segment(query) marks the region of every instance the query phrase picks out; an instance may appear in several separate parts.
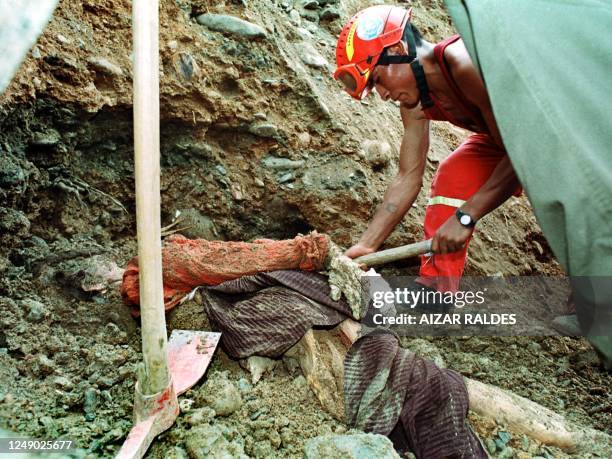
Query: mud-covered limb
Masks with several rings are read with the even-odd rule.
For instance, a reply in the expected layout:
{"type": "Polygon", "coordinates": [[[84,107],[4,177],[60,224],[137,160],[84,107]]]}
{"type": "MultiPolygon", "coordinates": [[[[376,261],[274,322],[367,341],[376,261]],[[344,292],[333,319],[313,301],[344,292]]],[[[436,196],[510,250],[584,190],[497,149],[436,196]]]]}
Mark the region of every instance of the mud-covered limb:
{"type": "MultiPolygon", "coordinates": [[[[532,401],[504,389],[464,377],[469,399],[469,408],[474,412],[497,423],[507,425],[509,429],[517,433],[523,433],[545,444],[568,450],[596,452],[600,449],[605,452],[612,448],[612,438],[606,433],[574,424],[561,415],[532,401]]],[[[346,349],[359,338],[361,326],[358,322],[348,319],[337,326],[343,338],[350,342],[346,349]]]]}
{"type": "Polygon", "coordinates": [[[365,308],[362,299],[362,287],[361,278],[364,273],[361,269],[358,264],[343,254],[343,252],[337,245],[330,241],[327,257],[325,263],[329,276],[329,284],[331,288],[331,295],[332,299],[336,300],[340,299],[341,293],[345,296],[355,319],[361,319],[365,313],[365,308]]]}
{"type": "Polygon", "coordinates": [[[561,415],[530,400],[500,388],[467,378],[464,379],[469,395],[469,406],[471,410],[480,415],[506,425],[515,432],[525,434],[545,444],[568,450],[595,452],[599,447],[605,451],[612,447],[612,438],[605,433],[593,429],[580,427],[570,422],[561,415]]]}

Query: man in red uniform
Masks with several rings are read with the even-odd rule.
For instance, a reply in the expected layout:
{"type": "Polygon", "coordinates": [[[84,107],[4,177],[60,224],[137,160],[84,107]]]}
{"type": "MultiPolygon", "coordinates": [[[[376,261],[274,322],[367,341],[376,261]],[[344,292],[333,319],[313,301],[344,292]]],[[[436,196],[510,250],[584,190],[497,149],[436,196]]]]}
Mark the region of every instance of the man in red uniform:
{"type": "Polygon", "coordinates": [[[520,185],[505,150],[492,110],[485,86],[473,64],[460,37],[456,35],[434,45],[425,41],[410,22],[411,9],[381,5],[362,10],[350,19],[341,32],[336,49],[337,69],[333,75],[353,98],[362,99],[373,87],[383,100],[399,101],[404,133],[400,148],[399,171],[387,190],[382,204],[358,242],[346,251],[346,255],[353,258],[376,251],[411,207],[421,188],[429,144],[430,120],[447,121],[473,132],[449,157],[442,161],[432,182],[429,201],[425,216],[425,238],[433,238],[433,256],[422,256],[419,283],[425,286],[444,291],[456,291],[464,268],[469,239],[478,220],[507,200],[510,196],[521,192],[520,185]]]}

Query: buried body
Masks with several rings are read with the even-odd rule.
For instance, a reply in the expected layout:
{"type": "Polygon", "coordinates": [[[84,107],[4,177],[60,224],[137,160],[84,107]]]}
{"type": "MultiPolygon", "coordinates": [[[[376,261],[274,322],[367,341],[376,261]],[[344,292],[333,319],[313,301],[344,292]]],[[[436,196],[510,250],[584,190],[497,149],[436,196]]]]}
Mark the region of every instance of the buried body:
{"type": "MultiPolygon", "coordinates": [[[[321,271],[334,266],[328,277],[350,298],[360,287],[345,285],[360,276],[359,266],[340,254],[327,237],[316,233],[286,241],[261,240],[253,243],[188,240],[179,236],[167,239],[163,250],[164,266],[164,286],[167,310],[176,305],[196,286],[208,285],[199,290],[206,315],[214,329],[223,332],[221,346],[231,358],[242,359],[258,356],[276,359],[287,356],[297,359],[308,384],[326,411],[353,428],[389,436],[399,451],[411,450],[417,457],[486,457],[486,453],[467,420],[468,409],[485,418],[505,425],[514,432],[526,435],[542,443],[566,449],[588,452],[610,449],[610,439],[606,434],[571,424],[560,415],[513,393],[463,377],[455,371],[443,368],[400,347],[398,338],[387,330],[367,328],[352,318],[361,318],[364,313],[343,298],[337,298],[324,275],[309,271],[321,271]]],[[[125,272],[122,290],[124,298],[137,316],[138,298],[138,261],[133,258],[125,272]]]]}

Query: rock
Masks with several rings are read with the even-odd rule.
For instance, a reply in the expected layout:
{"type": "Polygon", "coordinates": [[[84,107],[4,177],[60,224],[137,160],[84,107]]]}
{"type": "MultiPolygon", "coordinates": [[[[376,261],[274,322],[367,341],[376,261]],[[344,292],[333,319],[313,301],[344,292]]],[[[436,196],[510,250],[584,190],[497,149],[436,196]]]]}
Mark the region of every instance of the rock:
{"type": "Polygon", "coordinates": [[[221,175],[227,175],[227,172],[225,168],[221,165],[216,165],[215,168],[221,175]]]}
{"type": "Polygon", "coordinates": [[[244,441],[240,434],[235,429],[222,425],[216,424],[195,427],[189,430],[185,437],[185,446],[189,456],[193,459],[224,458],[228,457],[239,459],[247,459],[244,449],[244,441]]]}
{"type": "Polygon", "coordinates": [[[497,447],[495,441],[491,438],[485,438],[484,443],[487,450],[491,455],[495,454],[497,450],[497,447]]]}
{"type": "Polygon", "coordinates": [[[30,142],[31,145],[40,146],[53,146],[57,145],[60,141],[61,137],[58,131],[54,129],[50,128],[45,131],[41,132],[35,132],[30,142]]]}
{"type": "Polygon", "coordinates": [[[241,360],[240,363],[241,367],[245,369],[251,373],[251,379],[253,384],[257,383],[265,373],[269,373],[276,367],[277,361],[266,357],[256,356],[252,356],[245,360],[241,360]]]}
{"type": "Polygon", "coordinates": [[[96,56],[94,57],[88,57],[87,61],[93,69],[99,72],[106,74],[110,76],[114,76],[119,77],[124,75],[123,70],[116,64],[103,57],[96,56]]]}
{"type": "Polygon", "coordinates": [[[205,424],[213,420],[216,416],[216,412],[212,408],[208,407],[203,407],[192,411],[187,418],[187,423],[193,426],[198,425],[205,424]]]}
{"type": "Polygon", "coordinates": [[[374,458],[381,459],[399,459],[400,457],[394,450],[392,442],[386,436],[375,434],[358,433],[345,435],[331,434],[327,434],[312,438],[307,441],[304,447],[304,459],[317,459],[323,457],[340,457],[348,459],[374,458]]]}
{"type": "Polygon", "coordinates": [[[233,383],[223,378],[214,385],[214,390],[204,398],[218,416],[227,416],[238,410],[242,405],[243,401],[240,393],[233,383]]]}
{"type": "Polygon", "coordinates": [[[179,217],[181,221],[176,226],[176,228],[183,228],[180,233],[189,238],[196,239],[217,240],[221,239],[214,223],[211,218],[203,214],[198,210],[194,208],[188,208],[190,209],[180,210],[179,217]]]}
{"type": "Polygon", "coordinates": [[[206,13],[198,16],[196,19],[199,24],[203,25],[212,30],[220,32],[224,32],[248,38],[257,38],[266,37],[266,31],[260,26],[233,16],[218,14],[206,13]]]}
{"type": "Polygon", "coordinates": [[[257,112],[259,113],[255,113],[253,116],[255,119],[264,120],[264,121],[267,120],[267,116],[266,113],[262,112],[257,112]]]}
{"type": "Polygon", "coordinates": [[[85,412],[85,416],[86,420],[91,421],[95,418],[95,413],[97,406],[98,399],[97,395],[97,391],[92,387],[88,387],[85,391],[84,395],[83,410],[85,412]]]}
{"type": "Polygon", "coordinates": [[[323,68],[327,67],[328,63],[326,59],[322,56],[319,53],[314,47],[313,45],[307,42],[301,42],[298,46],[300,57],[303,62],[307,65],[314,68],[323,68]]]}
{"type": "Polygon", "coordinates": [[[70,40],[66,37],[60,34],[59,33],[56,37],[58,41],[59,42],[65,45],[67,45],[71,43],[71,40],[70,40]]]}
{"type": "Polygon", "coordinates": [[[301,10],[300,14],[302,18],[303,18],[313,23],[317,23],[319,20],[319,16],[317,12],[312,10],[301,10]]]}
{"type": "Polygon", "coordinates": [[[281,184],[287,183],[292,181],[295,180],[295,176],[293,173],[289,172],[288,173],[282,174],[277,180],[278,183],[281,184]]]}
{"type": "Polygon", "coordinates": [[[317,9],[319,6],[319,2],[316,0],[301,0],[300,2],[300,6],[305,9],[317,9]]]}
{"type": "Polygon", "coordinates": [[[309,133],[307,132],[301,132],[297,134],[298,143],[300,147],[307,147],[310,145],[311,141],[311,137],[309,133]]]}
{"type": "Polygon", "coordinates": [[[304,166],[305,162],[304,160],[291,160],[287,158],[282,158],[271,156],[267,156],[262,159],[262,163],[264,167],[277,170],[296,169],[300,168],[304,166]]]}
{"type": "Polygon", "coordinates": [[[297,27],[299,27],[301,23],[301,19],[300,15],[298,11],[294,9],[292,9],[289,13],[289,19],[292,24],[297,27]]]}
{"type": "Polygon", "coordinates": [[[319,15],[319,19],[322,21],[331,21],[340,18],[340,14],[337,8],[333,6],[327,6],[320,11],[319,15]]]}
{"type": "Polygon", "coordinates": [[[389,164],[392,157],[392,150],[390,145],[387,141],[382,141],[366,139],[361,143],[361,155],[374,167],[383,167],[389,164]]]}
{"type": "Polygon", "coordinates": [[[31,322],[37,323],[41,321],[48,316],[48,312],[46,306],[42,303],[38,301],[30,299],[26,299],[21,302],[22,307],[28,310],[28,315],[27,313],[26,319],[31,322]]]}
{"type": "Polygon", "coordinates": [[[67,378],[62,376],[57,377],[53,379],[53,384],[58,387],[66,391],[70,391],[74,388],[74,384],[67,378]]]}
{"type": "Polygon", "coordinates": [[[175,55],[173,59],[174,67],[178,74],[182,76],[185,80],[189,80],[193,77],[199,75],[199,68],[194,58],[188,53],[181,52],[175,55]]]}
{"type": "Polygon", "coordinates": [[[55,363],[44,354],[38,354],[33,360],[31,368],[33,373],[38,376],[43,376],[51,374],[55,371],[55,363]]]}
{"type": "Polygon", "coordinates": [[[265,184],[260,178],[256,177],[255,176],[254,181],[255,185],[261,188],[264,188],[265,186],[265,184]]]}
{"type": "Polygon", "coordinates": [[[249,132],[254,135],[261,137],[268,138],[272,138],[278,136],[278,131],[277,126],[271,123],[254,123],[249,126],[249,132]]]}

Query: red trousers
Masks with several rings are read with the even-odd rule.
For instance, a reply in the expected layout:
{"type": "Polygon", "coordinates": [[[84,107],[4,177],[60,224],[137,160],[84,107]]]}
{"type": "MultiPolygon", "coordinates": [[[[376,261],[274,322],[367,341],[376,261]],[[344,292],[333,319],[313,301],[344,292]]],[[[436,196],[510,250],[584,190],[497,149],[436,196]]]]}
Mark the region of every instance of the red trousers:
{"type": "MultiPolygon", "coordinates": [[[[440,226],[453,216],[457,208],[477,192],[489,178],[494,170],[505,155],[505,151],[495,144],[489,135],[483,134],[473,134],[462,143],[454,152],[441,162],[432,182],[430,194],[430,201],[426,211],[424,225],[425,240],[434,236],[440,226]]],[[[419,282],[442,291],[457,291],[464,268],[467,254],[467,243],[462,250],[450,254],[427,256],[421,256],[421,262],[419,282]]],[[[517,197],[523,190],[519,187],[515,192],[517,197]]]]}

